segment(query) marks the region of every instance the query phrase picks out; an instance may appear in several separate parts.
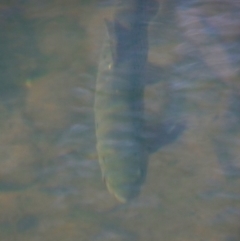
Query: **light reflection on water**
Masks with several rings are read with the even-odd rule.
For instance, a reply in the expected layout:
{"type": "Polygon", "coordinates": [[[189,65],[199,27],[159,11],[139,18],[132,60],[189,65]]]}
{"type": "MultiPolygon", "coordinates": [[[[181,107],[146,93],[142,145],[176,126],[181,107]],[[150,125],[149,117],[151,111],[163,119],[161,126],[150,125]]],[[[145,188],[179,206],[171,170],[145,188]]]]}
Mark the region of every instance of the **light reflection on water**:
{"type": "Polygon", "coordinates": [[[212,240],[235,241],[239,240],[240,212],[239,179],[240,175],[239,152],[239,82],[239,17],[240,5],[235,1],[214,1],[208,4],[200,0],[187,5],[182,1],[159,1],[161,8],[149,27],[149,61],[164,72],[164,79],[145,87],[145,104],[149,116],[153,116],[157,122],[170,120],[183,121],[186,125],[186,129],[176,141],[162,148],[150,156],[147,178],[139,197],[123,207],[108,193],[102,180],[95,147],[95,132],[93,106],[95,83],[99,53],[105,34],[103,24],[103,19],[111,17],[113,9],[112,1],[100,5],[92,1],[74,1],[58,4],[53,1],[43,2],[28,1],[0,4],[0,28],[5,34],[0,37],[2,55],[1,80],[0,125],[1,129],[0,148],[1,165],[0,176],[0,240],[9,240],[161,240],[212,240]]]}

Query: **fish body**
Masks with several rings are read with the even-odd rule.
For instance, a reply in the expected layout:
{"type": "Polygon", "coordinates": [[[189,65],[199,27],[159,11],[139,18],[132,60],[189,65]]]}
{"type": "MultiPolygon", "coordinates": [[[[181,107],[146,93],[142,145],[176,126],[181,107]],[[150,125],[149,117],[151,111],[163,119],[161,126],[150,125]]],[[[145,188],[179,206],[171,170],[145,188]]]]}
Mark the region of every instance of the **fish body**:
{"type": "Polygon", "coordinates": [[[113,22],[106,21],[107,31],[107,38],[102,49],[98,70],[96,85],[94,109],[95,117],[95,124],[98,156],[103,178],[110,193],[114,195],[120,202],[126,202],[132,199],[138,195],[146,177],[148,157],[151,152],[155,151],[161,146],[168,144],[177,138],[182,131],[184,126],[182,124],[174,125],[167,123],[153,128],[144,120],[149,119],[144,116],[144,90],[146,82],[146,77],[148,46],[148,23],[152,16],[156,13],[157,7],[157,1],[153,0],[119,0],[116,9],[115,17],[113,22]]]}
{"type": "Polygon", "coordinates": [[[145,21],[142,21],[145,17],[144,1],[134,1],[136,5],[131,16],[131,20],[124,22],[124,18],[116,17],[113,23],[106,22],[108,30],[108,38],[103,47],[97,77],[94,109],[95,115],[97,146],[97,150],[103,178],[109,191],[121,202],[125,202],[133,198],[138,195],[141,186],[145,179],[147,167],[147,153],[144,147],[144,141],[141,134],[144,127],[143,114],[143,97],[144,93],[143,74],[146,63],[148,50],[147,35],[147,25],[145,21]]]}

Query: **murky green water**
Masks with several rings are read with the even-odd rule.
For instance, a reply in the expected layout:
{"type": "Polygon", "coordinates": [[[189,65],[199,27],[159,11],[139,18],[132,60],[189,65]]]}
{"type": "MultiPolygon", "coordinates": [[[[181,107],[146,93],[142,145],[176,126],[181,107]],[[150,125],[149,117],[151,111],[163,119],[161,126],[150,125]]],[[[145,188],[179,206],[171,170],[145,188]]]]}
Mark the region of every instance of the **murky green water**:
{"type": "Polygon", "coordinates": [[[46,240],[70,241],[134,240],[201,241],[210,240],[236,241],[240,239],[240,174],[239,149],[240,127],[239,122],[240,98],[239,93],[240,31],[239,4],[234,1],[188,4],[171,1],[159,1],[161,8],[149,26],[149,62],[154,64],[158,73],[152,75],[162,80],[145,87],[145,103],[146,111],[155,118],[156,122],[169,119],[185,123],[186,128],[176,141],[160,149],[150,156],[147,179],[138,198],[123,206],[117,206],[118,202],[108,193],[102,179],[95,146],[95,138],[93,106],[95,83],[99,54],[105,35],[104,18],[111,19],[114,9],[112,3],[102,4],[97,1],[37,1],[33,0],[17,1],[0,2],[0,50],[1,54],[0,93],[0,125],[1,131],[0,144],[0,240],[46,240]]]}

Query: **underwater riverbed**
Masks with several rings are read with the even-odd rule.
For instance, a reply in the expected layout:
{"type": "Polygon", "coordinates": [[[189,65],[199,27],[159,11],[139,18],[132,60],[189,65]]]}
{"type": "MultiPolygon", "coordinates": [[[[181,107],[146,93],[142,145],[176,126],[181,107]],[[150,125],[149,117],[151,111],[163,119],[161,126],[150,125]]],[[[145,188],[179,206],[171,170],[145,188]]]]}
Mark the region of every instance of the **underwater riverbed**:
{"type": "Polygon", "coordinates": [[[149,23],[148,33],[149,43],[148,61],[153,66],[149,71],[148,80],[155,79],[151,84],[146,84],[144,91],[144,104],[147,115],[156,123],[170,120],[172,124],[184,123],[184,130],[175,141],[164,146],[149,156],[147,176],[139,197],[124,205],[120,205],[108,192],[103,181],[97,155],[93,106],[96,80],[101,48],[104,42],[106,31],[104,24],[105,19],[112,20],[115,7],[112,1],[83,1],[69,0],[57,1],[13,0],[0,3],[1,46],[0,119],[1,136],[0,141],[0,240],[57,240],[61,241],[86,240],[100,241],[104,240],[160,240],[175,241],[200,240],[237,241],[240,237],[240,191],[240,151],[239,147],[240,129],[239,121],[240,99],[239,93],[240,31],[240,5],[234,1],[191,1],[158,1],[159,10],[149,23]]]}

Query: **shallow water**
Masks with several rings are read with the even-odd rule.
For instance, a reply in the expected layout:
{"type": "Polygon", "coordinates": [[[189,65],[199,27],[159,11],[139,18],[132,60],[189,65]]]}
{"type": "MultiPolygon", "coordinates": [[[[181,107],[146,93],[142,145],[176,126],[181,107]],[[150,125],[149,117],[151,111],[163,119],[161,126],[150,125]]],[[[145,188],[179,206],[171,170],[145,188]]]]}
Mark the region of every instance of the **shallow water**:
{"type": "Polygon", "coordinates": [[[144,103],[147,115],[156,123],[170,120],[171,123],[184,123],[185,128],[177,140],[159,149],[149,157],[147,178],[139,197],[121,206],[108,192],[102,180],[96,149],[93,106],[96,74],[101,47],[105,38],[104,18],[111,19],[114,9],[112,1],[60,1],[27,1],[3,1],[0,5],[1,46],[0,125],[1,130],[0,145],[1,168],[0,173],[0,240],[13,240],[94,240],[165,240],[172,241],[200,240],[237,241],[240,237],[240,180],[239,143],[240,137],[239,114],[240,105],[239,86],[240,5],[234,1],[213,1],[208,3],[200,0],[187,5],[182,1],[159,1],[160,7],[157,14],[149,24],[149,62],[155,65],[150,71],[151,77],[160,79],[146,86],[144,103]]]}

